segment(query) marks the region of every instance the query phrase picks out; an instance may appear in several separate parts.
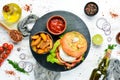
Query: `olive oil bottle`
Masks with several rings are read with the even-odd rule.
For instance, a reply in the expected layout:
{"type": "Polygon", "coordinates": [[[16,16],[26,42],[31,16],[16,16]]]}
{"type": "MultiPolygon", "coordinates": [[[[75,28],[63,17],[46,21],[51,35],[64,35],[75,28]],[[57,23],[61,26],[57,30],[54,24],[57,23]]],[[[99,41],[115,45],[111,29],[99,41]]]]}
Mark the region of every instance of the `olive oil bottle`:
{"type": "Polygon", "coordinates": [[[99,63],[98,68],[95,68],[92,72],[90,79],[91,80],[105,80],[105,79],[107,75],[107,69],[109,64],[110,56],[112,51],[116,45],[108,45],[108,47],[105,51],[105,55],[101,62],[99,63]]]}
{"type": "Polygon", "coordinates": [[[6,22],[9,23],[15,23],[16,22],[20,19],[21,15],[22,12],[20,7],[15,3],[10,3],[8,4],[7,4],[3,6],[3,11],[2,9],[3,16],[6,22]]]}

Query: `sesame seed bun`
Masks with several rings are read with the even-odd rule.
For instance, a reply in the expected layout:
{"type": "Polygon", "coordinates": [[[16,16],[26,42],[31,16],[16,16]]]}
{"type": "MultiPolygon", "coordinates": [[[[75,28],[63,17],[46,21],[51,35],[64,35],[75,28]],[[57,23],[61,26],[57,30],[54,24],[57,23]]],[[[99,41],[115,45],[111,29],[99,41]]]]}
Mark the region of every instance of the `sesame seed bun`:
{"type": "Polygon", "coordinates": [[[81,56],[86,52],[87,48],[87,41],[85,37],[80,33],[76,31],[70,31],[72,32],[67,32],[62,38],[60,41],[60,42],[65,53],[70,56],[77,58],[81,56]]]}

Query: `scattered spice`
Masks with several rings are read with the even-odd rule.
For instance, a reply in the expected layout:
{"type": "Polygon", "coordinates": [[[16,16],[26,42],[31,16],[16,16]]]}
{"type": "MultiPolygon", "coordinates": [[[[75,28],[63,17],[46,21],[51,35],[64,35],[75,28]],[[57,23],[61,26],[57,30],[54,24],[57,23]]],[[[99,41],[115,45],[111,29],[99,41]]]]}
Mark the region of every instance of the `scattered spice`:
{"type": "Polygon", "coordinates": [[[104,16],[104,13],[102,11],[102,16],[104,16]]]}
{"type": "Polygon", "coordinates": [[[32,4],[27,5],[29,4],[25,4],[25,7],[24,5],[23,9],[28,12],[29,11],[31,11],[31,8],[32,4]]]}
{"type": "Polygon", "coordinates": [[[118,51],[117,54],[120,54],[120,51],[118,51]]]}
{"type": "Polygon", "coordinates": [[[111,17],[113,18],[117,18],[118,16],[118,14],[111,12],[110,13],[111,17]]]}
{"type": "Polygon", "coordinates": [[[10,36],[13,41],[17,43],[18,42],[22,40],[23,38],[22,34],[20,34],[22,33],[17,30],[10,30],[10,36]]]}
{"type": "Polygon", "coordinates": [[[5,70],[6,74],[12,75],[15,76],[15,72],[11,70],[5,70]]]}
{"type": "Polygon", "coordinates": [[[18,53],[21,49],[21,47],[18,47],[17,49],[18,53]]]}

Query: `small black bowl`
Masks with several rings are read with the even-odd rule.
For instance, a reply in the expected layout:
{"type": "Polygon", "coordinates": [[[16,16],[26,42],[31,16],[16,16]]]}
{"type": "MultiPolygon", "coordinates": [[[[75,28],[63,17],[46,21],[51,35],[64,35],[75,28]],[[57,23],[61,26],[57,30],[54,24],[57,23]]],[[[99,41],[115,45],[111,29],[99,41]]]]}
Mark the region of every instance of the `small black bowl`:
{"type": "Polygon", "coordinates": [[[94,2],[89,2],[85,5],[84,10],[85,14],[89,16],[93,16],[97,14],[99,9],[97,4],[94,2]]]}

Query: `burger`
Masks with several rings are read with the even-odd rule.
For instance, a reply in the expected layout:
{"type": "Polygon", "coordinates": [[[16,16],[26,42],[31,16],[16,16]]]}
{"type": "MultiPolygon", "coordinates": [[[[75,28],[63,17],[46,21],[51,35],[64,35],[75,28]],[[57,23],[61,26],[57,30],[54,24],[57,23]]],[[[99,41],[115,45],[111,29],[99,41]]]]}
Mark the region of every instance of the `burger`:
{"type": "Polygon", "coordinates": [[[83,56],[87,49],[87,41],[85,37],[80,33],[76,31],[70,31],[72,32],[68,32],[61,37],[63,38],[58,39],[55,43],[52,50],[51,49],[50,53],[47,58],[47,61],[53,63],[57,63],[57,64],[65,66],[68,70],[69,69],[73,67],[82,60],[83,56]]]}

